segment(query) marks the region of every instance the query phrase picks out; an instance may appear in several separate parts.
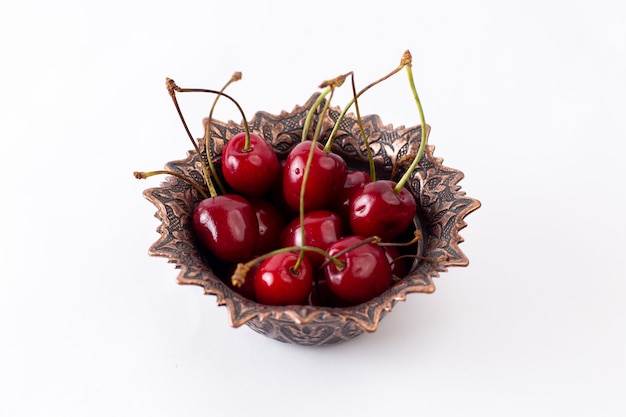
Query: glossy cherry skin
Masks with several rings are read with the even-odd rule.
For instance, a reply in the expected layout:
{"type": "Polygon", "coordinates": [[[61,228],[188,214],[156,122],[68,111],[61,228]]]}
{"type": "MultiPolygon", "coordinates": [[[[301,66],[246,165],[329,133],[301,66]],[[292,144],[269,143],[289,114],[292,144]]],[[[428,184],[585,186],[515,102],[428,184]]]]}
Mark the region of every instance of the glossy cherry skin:
{"type": "Polygon", "coordinates": [[[259,227],[254,208],[247,199],[239,195],[231,194],[225,194],[202,200],[194,208],[192,218],[192,226],[196,237],[203,246],[216,257],[227,262],[239,262],[247,260],[253,255],[259,232],[259,227]]]}
{"type": "Polygon", "coordinates": [[[281,166],[280,177],[275,183],[270,192],[268,196],[269,200],[283,213],[283,216],[287,221],[296,217],[299,215],[299,210],[295,209],[288,205],[285,199],[283,191],[283,180],[284,172],[285,160],[280,161],[281,166]]]}
{"type": "Polygon", "coordinates": [[[255,255],[261,255],[278,248],[280,241],[280,236],[286,224],[283,214],[268,200],[260,198],[250,198],[249,200],[255,211],[259,228],[259,233],[254,252],[255,255]]]}
{"type": "Polygon", "coordinates": [[[353,233],[362,236],[377,236],[384,240],[390,240],[406,230],[410,225],[416,213],[417,204],[414,197],[405,187],[397,194],[394,189],[396,183],[389,180],[378,180],[366,184],[358,191],[351,201],[350,212],[350,227],[353,233]]]}
{"type": "Polygon", "coordinates": [[[389,288],[392,278],[391,268],[381,247],[373,243],[367,243],[352,249],[341,255],[337,256],[340,251],[353,247],[364,239],[358,236],[347,236],[332,244],[326,249],[331,256],[336,256],[345,264],[341,270],[333,263],[327,264],[323,269],[327,284],[331,292],[343,300],[352,304],[365,302],[381,294],[389,288]]]}
{"type": "Polygon", "coordinates": [[[268,142],[255,133],[250,133],[250,146],[249,150],[244,150],[246,134],[242,132],[232,137],[224,146],[222,153],[222,171],[224,178],[228,185],[237,192],[247,196],[257,197],[266,194],[280,177],[281,168],[276,154],[268,142]]]}
{"type": "Polygon", "coordinates": [[[329,288],[326,280],[322,271],[317,273],[317,284],[314,282],[311,289],[308,300],[308,305],[315,306],[320,306],[338,308],[347,307],[351,304],[337,297],[329,288]]]}
{"type": "Polygon", "coordinates": [[[333,207],[333,211],[337,212],[345,224],[349,226],[350,212],[350,205],[353,197],[359,190],[363,186],[371,181],[370,174],[364,171],[354,170],[356,171],[348,171],[344,185],[338,196],[336,201],[333,207]]]}
{"type": "Polygon", "coordinates": [[[245,276],[244,284],[239,287],[233,285],[232,280],[232,276],[236,269],[237,264],[231,264],[227,270],[227,272],[223,278],[223,280],[228,287],[242,296],[256,302],[256,297],[254,287],[254,279],[259,266],[259,264],[254,264],[250,269],[245,276]]]}
{"type": "MultiPolygon", "coordinates": [[[[331,152],[325,152],[320,144],[316,144],[311,165],[310,165],[304,197],[304,212],[330,208],[335,201],[345,182],[347,174],[347,165],[344,159],[338,155],[331,152]]],[[[307,140],[299,143],[291,150],[286,160],[282,179],[284,197],[287,204],[295,210],[299,210],[302,181],[312,142],[307,140]]]]}
{"type": "Polygon", "coordinates": [[[408,263],[406,259],[400,258],[402,254],[398,248],[394,246],[383,246],[382,248],[385,253],[387,260],[390,264],[392,269],[392,275],[398,278],[403,278],[407,275],[408,271],[408,263]]]}
{"type": "Polygon", "coordinates": [[[313,270],[311,265],[305,255],[297,270],[293,271],[299,256],[299,252],[285,252],[273,256],[263,261],[256,272],[254,280],[254,287],[257,300],[260,303],[270,305],[306,305],[313,281],[313,270]]]}
{"type": "MultiPolygon", "coordinates": [[[[326,210],[316,210],[304,214],[305,245],[315,247],[324,250],[332,243],[336,241],[342,236],[343,230],[343,224],[340,218],[336,213],[326,210]]],[[[282,232],[280,238],[280,247],[298,246],[302,246],[301,223],[299,217],[289,222],[282,232]]],[[[309,251],[306,254],[314,268],[321,266],[325,259],[323,255],[309,251]]]]}

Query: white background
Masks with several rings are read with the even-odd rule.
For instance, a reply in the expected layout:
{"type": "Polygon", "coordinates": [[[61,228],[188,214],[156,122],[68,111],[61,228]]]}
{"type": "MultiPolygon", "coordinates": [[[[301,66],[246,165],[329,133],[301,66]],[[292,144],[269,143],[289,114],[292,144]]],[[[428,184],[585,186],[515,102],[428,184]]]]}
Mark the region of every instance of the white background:
{"type": "MultiPolygon", "coordinates": [[[[624,269],[624,183],[622,170],[626,84],[626,15],[618,1],[356,1],[281,2],[277,1],[119,1],[97,2],[28,0],[3,3],[0,15],[0,153],[2,174],[0,277],[0,416],[279,416],[410,415],[433,416],[626,416],[626,287],[624,269]],[[309,348],[283,344],[257,334],[247,327],[230,328],[225,310],[199,288],[176,285],[177,271],[163,259],[148,257],[147,248],[157,239],[155,209],[142,195],[143,189],[160,184],[161,179],[134,180],[132,171],[161,169],[166,161],[184,158],[190,145],[164,87],[165,76],[185,87],[220,88],[234,71],[243,71],[243,80],[229,88],[250,116],[259,109],[277,113],[305,102],[322,81],[353,69],[361,87],[395,67],[406,48],[413,53],[415,79],[432,131],[430,141],[446,165],[464,171],[463,189],[483,206],[467,217],[461,247],[471,261],[467,268],[453,268],[436,280],[437,291],[429,295],[412,294],[384,319],[377,331],[333,347],[309,348]]],[[[394,126],[420,124],[403,72],[359,100],[363,114],[375,113],[394,126]]],[[[186,95],[180,99],[195,136],[202,135],[200,119],[207,115],[212,98],[186,95]]],[[[238,113],[223,101],[215,117],[240,121],[238,113]]],[[[333,100],[342,107],[350,93],[344,87],[333,100]]]]}

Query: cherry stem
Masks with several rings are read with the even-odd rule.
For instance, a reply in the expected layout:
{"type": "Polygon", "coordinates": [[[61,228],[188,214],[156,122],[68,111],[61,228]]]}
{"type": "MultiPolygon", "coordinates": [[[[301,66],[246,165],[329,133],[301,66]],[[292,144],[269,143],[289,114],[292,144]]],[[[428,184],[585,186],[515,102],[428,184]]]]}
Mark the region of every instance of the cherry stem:
{"type": "Polygon", "coordinates": [[[369,164],[370,176],[372,182],[376,181],[376,172],[372,153],[368,138],[367,138],[361,117],[357,98],[357,94],[354,79],[354,75],[352,75],[351,80],[351,84],[353,93],[353,97],[357,119],[363,141],[365,145],[369,164]]]}
{"type": "Polygon", "coordinates": [[[324,116],[328,110],[331,101],[334,94],[334,88],[331,88],[330,94],[328,100],[325,101],[324,106],[321,111],[320,114],[319,122],[317,123],[315,131],[313,137],[313,142],[318,142],[319,138],[323,124],[322,120],[324,116]]]}
{"type": "Polygon", "coordinates": [[[190,92],[210,93],[219,95],[224,97],[228,99],[236,106],[242,117],[244,126],[244,130],[246,135],[246,142],[244,150],[248,150],[250,146],[250,141],[249,137],[250,133],[249,126],[244,112],[242,108],[236,100],[232,97],[226,93],[210,89],[190,88],[182,88],[174,84],[173,88],[175,91],[183,93],[190,92]]]}
{"type": "MultiPolygon", "coordinates": [[[[303,246],[306,241],[306,234],[304,224],[304,218],[305,214],[304,205],[304,197],[310,169],[312,162],[317,141],[316,135],[314,135],[311,141],[311,147],[307,159],[302,179],[299,200],[299,215],[301,238],[303,246]]],[[[304,142],[308,136],[307,134],[312,117],[315,111],[324,99],[334,88],[332,85],[324,90],[317,99],[309,110],[306,117],[303,129],[302,140],[304,142]]],[[[304,251],[301,250],[293,270],[297,270],[302,262],[304,255],[304,251]]],[[[321,118],[319,119],[318,125],[322,123],[321,118]]]]}
{"type": "Polygon", "coordinates": [[[384,81],[400,71],[404,66],[411,64],[412,60],[411,53],[407,50],[404,53],[401,59],[400,63],[396,68],[386,75],[375,81],[371,83],[360,91],[357,95],[350,100],[344,108],[342,112],[337,119],[335,123],[325,147],[325,151],[330,151],[333,142],[342,121],[352,105],[354,104],[355,100],[372,87],[384,81]]]}
{"type": "Polygon", "coordinates": [[[202,157],[202,154],[195,140],[192,135],[181,110],[176,97],[175,92],[176,87],[175,81],[169,78],[166,78],[166,87],[172,99],[177,112],[185,130],[194,148],[200,159],[202,170],[203,175],[211,196],[217,195],[213,185],[210,179],[209,173],[205,162],[202,157]]]}
{"type": "Polygon", "coordinates": [[[419,113],[421,125],[421,137],[420,146],[417,154],[409,167],[394,188],[394,192],[399,193],[412,174],[423,155],[426,147],[429,130],[426,124],[424,113],[414,82],[412,69],[412,65],[409,63],[406,67],[409,82],[419,113]]]}
{"type": "Polygon", "coordinates": [[[155,170],[157,171],[143,172],[136,171],[132,174],[138,179],[146,179],[152,176],[159,175],[171,175],[182,180],[191,186],[205,199],[209,198],[209,197],[200,185],[188,178],[183,175],[173,171],[169,170],[155,170]]]}
{"type": "MultiPolygon", "coordinates": [[[[241,151],[246,151],[250,150],[250,130],[248,122],[246,118],[245,113],[242,108],[236,100],[232,97],[226,93],[210,89],[190,88],[182,88],[177,85],[172,79],[167,78],[166,83],[168,90],[172,96],[174,91],[183,93],[190,92],[195,92],[216,94],[224,97],[231,101],[235,105],[242,116],[245,134],[245,140],[244,147],[241,151]]],[[[189,132],[187,128],[185,123],[186,130],[189,132]]]]}
{"type": "Polygon", "coordinates": [[[180,119],[188,136],[192,143],[201,163],[202,173],[210,195],[213,197],[217,195],[217,191],[216,191],[210,176],[206,163],[202,157],[202,154],[194,138],[189,129],[183,114],[178,103],[175,93],[179,89],[174,80],[166,77],[166,87],[172,99],[180,119]]]}
{"type": "MultiPolygon", "coordinates": [[[[326,88],[319,96],[308,111],[303,128],[302,138],[302,142],[306,141],[310,124],[313,116],[316,110],[324,99],[329,93],[334,95],[334,89],[342,85],[349,73],[337,77],[331,80],[324,81],[319,88],[326,88]]],[[[306,234],[304,224],[304,201],[305,191],[310,169],[314,155],[318,137],[316,132],[311,141],[311,147],[307,159],[302,179],[299,200],[299,215],[301,234],[301,241],[304,245],[306,241],[306,234]]],[[[298,259],[293,269],[297,270],[302,262],[305,253],[302,250],[298,259]]],[[[322,124],[324,112],[327,110],[330,100],[328,100],[325,105],[318,121],[318,127],[322,124]]]]}
{"type": "MultiPolygon", "coordinates": [[[[333,256],[341,262],[338,258],[346,253],[366,244],[373,243],[380,244],[381,240],[379,237],[375,236],[370,237],[366,238],[351,246],[340,251],[333,256]]],[[[320,270],[327,265],[329,261],[327,260],[320,266],[320,270]]],[[[343,267],[337,267],[340,271],[343,267]]]]}
{"type": "MultiPolygon", "coordinates": [[[[333,90],[333,86],[329,86],[320,94],[311,107],[308,112],[304,123],[301,141],[303,142],[307,140],[309,128],[315,111],[319,106],[327,95],[333,90]]],[[[318,123],[319,124],[321,123],[321,119],[318,123]]],[[[315,136],[312,138],[315,139],[315,136]]]]}
{"type": "Polygon", "coordinates": [[[428,263],[437,263],[446,261],[449,259],[449,255],[445,254],[435,258],[431,258],[418,255],[402,255],[392,260],[390,263],[391,264],[403,259],[416,259],[424,261],[428,263]]]}
{"type": "MultiPolygon", "coordinates": [[[[351,73],[346,73],[348,74],[341,75],[333,79],[324,81],[318,88],[324,88],[324,91],[320,94],[311,107],[308,112],[304,123],[302,137],[301,141],[304,142],[308,136],[308,132],[311,122],[316,110],[327,95],[332,92],[335,88],[339,87],[344,83],[346,78],[351,73]]],[[[321,116],[318,125],[322,122],[322,118],[326,109],[329,107],[326,105],[323,112],[321,113],[322,117],[321,116]]]]}
{"type": "MultiPolygon", "coordinates": [[[[340,260],[321,249],[316,247],[303,245],[305,246],[293,246],[280,248],[266,253],[255,258],[245,263],[239,263],[236,268],[236,269],[231,278],[232,284],[237,287],[241,287],[245,282],[245,277],[249,271],[254,265],[271,257],[282,253],[299,251],[301,254],[305,251],[311,251],[320,254],[326,258],[328,262],[333,262],[338,269],[342,269],[344,267],[344,263],[340,260]]],[[[293,271],[297,271],[298,267],[294,264],[293,271]]],[[[299,257],[297,261],[301,261],[299,257]]]]}
{"type": "Polygon", "coordinates": [[[230,84],[239,80],[242,78],[241,72],[235,72],[231,77],[229,81],[224,85],[220,91],[221,94],[216,95],[215,99],[210,110],[207,124],[205,128],[205,150],[207,157],[207,161],[210,169],[213,175],[215,182],[219,189],[222,194],[226,194],[226,190],[222,182],[217,174],[216,168],[213,163],[213,157],[210,149],[211,139],[211,123],[213,119],[213,114],[220,96],[224,93],[224,91],[230,84]]]}
{"type": "Polygon", "coordinates": [[[418,242],[422,237],[421,233],[417,228],[414,233],[414,238],[411,240],[407,242],[402,243],[390,242],[382,242],[378,243],[380,247],[381,246],[387,246],[404,247],[412,245],[418,242]]]}

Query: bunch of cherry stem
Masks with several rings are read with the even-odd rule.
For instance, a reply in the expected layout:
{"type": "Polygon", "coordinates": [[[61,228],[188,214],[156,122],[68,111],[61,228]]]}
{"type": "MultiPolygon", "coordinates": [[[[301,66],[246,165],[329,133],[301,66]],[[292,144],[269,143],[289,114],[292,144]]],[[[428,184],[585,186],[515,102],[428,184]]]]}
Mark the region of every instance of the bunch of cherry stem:
{"type": "MultiPolygon", "coordinates": [[[[376,169],[370,145],[363,124],[358,103],[358,98],[372,87],[386,80],[403,69],[406,68],[411,89],[418,108],[422,128],[421,141],[418,152],[410,166],[393,190],[398,194],[406,183],[422,157],[427,139],[427,129],[423,109],[415,85],[412,72],[412,57],[408,49],[403,55],[399,65],[389,73],[368,85],[357,93],[354,80],[354,73],[350,72],[330,80],[325,81],[319,86],[326,89],[318,97],[311,107],[305,119],[302,136],[302,141],[307,140],[311,122],[316,111],[327,96],[330,96],[325,102],[320,114],[316,129],[311,140],[312,142],[302,180],[300,195],[300,207],[299,214],[301,226],[301,243],[306,241],[304,222],[304,198],[310,165],[311,165],[317,141],[321,132],[322,122],[331,102],[335,89],[344,84],[346,78],[350,75],[353,97],[336,120],[324,148],[324,152],[330,152],[337,132],[342,121],[352,105],[354,105],[357,121],[362,139],[365,145],[369,167],[370,181],[376,181],[376,169]]],[[[297,270],[304,256],[304,250],[300,250],[300,255],[293,269],[297,270]]],[[[378,244],[381,239],[375,238],[378,244]]]]}
{"type": "Polygon", "coordinates": [[[235,72],[220,91],[208,89],[186,88],[182,88],[177,85],[173,79],[166,78],[166,88],[175,106],[177,113],[194,149],[198,155],[200,160],[202,172],[209,193],[208,195],[201,186],[191,179],[171,170],[158,170],[147,172],[134,172],[134,176],[139,179],[145,179],[152,176],[159,175],[171,175],[182,180],[187,183],[195,189],[203,199],[217,196],[218,192],[215,188],[213,179],[223,195],[225,193],[225,189],[217,173],[212,160],[210,148],[210,128],[213,112],[219,97],[224,96],[236,105],[243,118],[243,122],[246,136],[246,146],[249,147],[250,139],[250,131],[244,111],[236,100],[223,91],[232,83],[242,78],[241,72],[235,72]],[[201,92],[215,94],[216,97],[213,103],[205,129],[204,137],[205,143],[206,160],[202,157],[202,153],[188,126],[176,97],[176,92],[201,92]]]}
{"type": "Polygon", "coordinates": [[[191,179],[171,170],[158,170],[147,172],[134,172],[134,176],[139,179],[144,179],[156,175],[171,175],[184,181],[194,188],[203,199],[219,195],[213,183],[217,184],[221,194],[225,194],[226,192],[213,163],[212,158],[212,153],[210,148],[211,136],[210,130],[213,112],[216,106],[218,98],[223,96],[235,104],[242,117],[245,134],[244,152],[250,149],[250,129],[244,112],[241,106],[235,99],[223,91],[232,83],[242,78],[241,72],[235,72],[220,91],[210,89],[188,88],[182,88],[177,85],[174,80],[166,77],[166,88],[175,106],[177,113],[194,149],[199,157],[203,175],[209,193],[208,195],[201,186],[191,179]],[[191,133],[176,97],[176,92],[184,93],[187,92],[198,92],[215,94],[216,96],[210,111],[208,119],[205,125],[205,131],[204,135],[206,159],[202,157],[202,153],[196,141],[191,133]]]}
{"type": "MultiPolygon", "coordinates": [[[[222,183],[213,163],[213,155],[211,151],[211,123],[213,119],[213,114],[221,94],[216,95],[209,113],[208,119],[205,125],[205,130],[204,141],[205,145],[206,161],[212,174],[216,184],[222,194],[226,194],[226,189],[222,183]]],[[[220,93],[224,93],[224,90],[232,83],[242,79],[242,72],[236,71],[231,77],[228,82],[224,85],[220,91],[220,93]]],[[[250,141],[249,128],[246,128],[246,140],[245,145],[247,151],[250,147],[250,141]]],[[[244,124],[246,119],[244,115],[244,124]]]]}
{"type": "MultiPolygon", "coordinates": [[[[310,167],[312,163],[316,146],[323,123],[323,118],[330,105],[330,97],[324,105],[313,136],[311,140],[312,143],[310,148],[302,178],[302,182],[300,190],[300,197],[299,212],[301,239],[303,245],[306,240],[306,234],[304,225],[305,221],[305,212],[304,208],[305,200],[305,191],[309,175],[310,167]]],[[[320,88],[325,88],[324,92],[320,94],[309,110],[305,119],[302,135],[302,141],[307,140],[309,128],[314,114],[317,109],[328,94],[332,97],[336,88],[341,86],[345,82],[345,78],[350,74],[343,74],[331,80],[326,81],[320,85],[320,88]]],[[[298,258],[293,267],[294,271],[298,270],[304,258],[304,250],[301,250],[298,258]]],[[[333,261],[339,270],[343,267],[340,262],[333,261]]],[[[324,256],[328,258],[331,256],[325,253],[324,256]]]]}
{"type": "MultiPolygon", "coordinates": [[[[307,113],[303,128],[302,141],[307,140],[309,129],[315,113],[327,96],[330,97],[324,102],[315,130],[311,139],[312,143],[306,163],[301,184],[299,218],[301,226],[301,245],[280,248],[261,255],[245,263],[239,263],[231,278],[233,285],[238,286],[243,285],[246,275],[252,266],[275,255],[286,252],[299,251],[299,256],[291,272],[294,273],[298,270],[307,251],[321,254],[326,258],[325,265],[332,261],[338,270],[344,269],[344,264],[338,257],[367,243],[373,243],[383,246],[410,246],[422,237],[417,229],[414,238],[406,243],[381,242],[380,237],[374,236],[366,238],[333,256],[319,248],[305,245],[306,240],[304,222],[305,217],[304,200],[306,186],[315,148],[320,136],[324,117],[328,111],[335,89],[342,85],[350,75],[353,97],[336,120],[324,148],[324,152],[330,152],[341,122],[352,105],[354,105],[361,136],[367,152],[371,181],[376,181],[375,165],[370,145],[361,119],[358,98],[371,88],[399,72],[402,68],[406,68],[411,89],[418,108],[422,129],[419,149],[411,164],[394,188],[395,193],[399,193],[416,167],[424,152],[428,132],[422,107],[414,83],[412,71],[412,59],[410,53],[406,51],[397,67],[388,74],[373,82],[358,92],[356,91],[353,71],[322,83],[319,88],[326,88],[317,98],[307,113]]],[[[148,172],[134,172],[136,178],[147,178],[154,175],[165,174],[172,175],[188,183],[204,198],[214,197],[218,195],[212,179],[214,179],[221,193],[225,195],[225,189],[218,176],[212,160],[211,143],[211,122],[218,99],[223,96],[235,104],[242,116],[245,133],[244,152],[250,150],[250,128],[242,108],[236,100],[223,91],[232,83],[241,79],[241,72],[236,72],[220,91],[196,88],[181,88],[170,78],[166,78],[166,87],[172,99],[180,119],[189,138],[200,159],[203,175],[209,192],[209,196],[201,186],[192,180],[176,172],[169,170],[160,170],[148,172]],[[176,98],[176,92],[195,92],[210,93],[216,95],[205,126],[204,138],[206,162],[198,145],[192,136],[176,98]]],[[[422,259],[418,255],[412,256],[422,259]]]]}
{"type": "Polygon", "coordinates": [[[358,93],[354,91],[354,78],[352,78],[353,86],[353,97],[345,106],[335,122],[324,149],[329,153],[342,121],[353,104],[355,107],[355,111],[359,125],[361,134],[365,145],[369,163],[371,181],[376,181],[376,173],[370,146],[360,116],[360,112],[358,104],[358,98],[374,86],[388,79],[406,67],[406,70],[411,90],[417,106],[422,128],[419,149],[417,154],[403,176],[397,183],[394,192],[399,193],[406,183],[422,157],[427,143],[428,131],[422,106],[415,86],[412,69],[412,54],[407,50],[403,55],[398,66],[392,70],[392,71],[361,89],[358,93]]]}
{"type": "MultiPolygon", "coordinates": [[[[166,86],[185,130],[194,148],[200,159],[203,175],[209,191],[209,196],[201,186],[192,180],[174,171],[168,170],[159,170],[148,172],[134,172],[136,178],[144,179],[154,175],[167,174],[177,177],[190,185],[204,198],[214,197],[218,195],[212,180],[214,178],[222,194],[226,192],[220,180],[212,161],[212,154],[210,148],[210,128],[213,112],[220,96],[224,96],[235,104],[242,115],[245,133],[244,152],[250,150],[250,129],[243,110],[236,100],[224,92],[227,86],[241,78],[241,72],[235,72],[231,78],[220,91],[208,89],[190,88],[180,88],[171,78],[166,78],[166,86]],[[202,152],[190,131],[176,98],[176,92],[196,92],[211,93],[216,95],[205,128],[205,150],[207,157],[207,162],[202,157],[202,152]]],[[[335,264],[338,269],[344,268],[343,262],[319,248],[305,245],[277,249],[257,257],[246,263],[239,263],[232,277],[232,284],[238,286],[243,285],[248,270],[254,265],[272,256],[285,252],[298,251],[302,254],[292,272],[296,272],[305,251],[315,252],[324,256],[335,264]]],[[[335,85],[340,85],[346,77],[338,77],[335,85]]],[[[302,239],[304,243],[304,227],[302,239]]],[[[302,225],[304,214],[302,210],[302,225]]],[[[305,175],[309,172],[305,169],[305,175]]]]}
{"type": "Polygon", "coordinates": [[[245,134],[245,140],[244,151],[250,150],[250,129],[244,111],[238,102],[224,91],[228,85],[235,81],[241,79],[241,72],[235,72],[231,78],[220,91],[210,89],[192,88],[181,88],[170,78],[166,78],[166,87],[173,101],[181,121],[191,142],[200,158],[204,177],[211,197],[215,197],[218,194],[213,184],[212,178],[219,183],[220,191],[224,192],[224,188],[219,178],[212,162],[210,147],[210,128],[212,117],[212,113],[215,107],[218,97],[222,96],[228,99],[236,106],[242,117],[245,134]],[[184,93],[189,92],[211,93],[217,95],[213,104],[210,115],[205,127],[205,149],[207,162],[202,158],[202,154],[188,127],[175,95],[176,92],[184,93]],[[209,166],[211,171],[211,176],[209,173],[209,166]]]}
{"type": "MultiPolygon", "coordinates": [[[[376,175],[373,157],[367,136],[365,132],[358,105],[358,97],[373,86],[383,81],[399,71],[403,67],[410,64],[410,60],[406,60],[407,50],[400,66],[384,77],[369,85],[364,89],[357,93],[354,81],[354,73],[350,72],[323,82],[320,87],[325,89],[314,102],[308,112],[303,125],[302,142],[306,141],[313,118],[320,105],[324,102],[315,130],[311,139],[311,145],[303,174],[300,195],[299,214],[301,239],[302,245],[282,248],[267,253],[257,257],[245,263],[239,263],[232,277],[233,286],[241,286],[245,281],[245,277],[252,266],[277,254],[294,251],[299,251],[299,256],[291,271],[294,275],[299,268],[307,251],[311,251],[323,255],[326,259],[321,268],[332,262],[339,271],[345,267],[343,263],[338,257],[365,244],[373,243],[382,246],[409,246],[417,242],[421,237],[421,233],[416,229],[414,239],[405,243],[383,243],[379,237],[373,236],[364,239],[332,256],[327,252],[318,248],[305,245],[306,240],[304,203],[306,187],[312,162],[323,124],[323,119],[329,108],[335,89],[343,85],[346,78],[350,75],[353,99],[340,118],[342,118],[353,103],[354,105],[361,136],[366,147],[370,171],[370,176],[374,182],[376,175]]],[[[332,148],[332,133],[324,148],[324,152],[330,152],[332,148]]],[[[337,119],[335,128],[340,125],[341,120],[337,119]]],[[[422,124],[426,124],[422,114],[422,124]]],[[[411,90],[416,94],[414,85],[411,90]]],[[[314,283],[317,285],[317,278],[314,283]]]]}
{"type": "MultiPolygon", "coordinates": [[[[354,79],[354,74],[351,70],[351,72],[341,75],[329,80],[324,81],[319,87],[324,89],[314,102],[308,112],[303,126],[302,139],[303,142],[307,140],[310,127],[313,117],[320,105],[324,102],[324,106],[319,113],[320,115],[315,130],[311,139],[312,144],[310,148],[303,174],[300,195],[299,214],[300,224],[301,242],[306,242],[306,234],[304,225],[305,219],[305,191],[314,154],[323,124],[323,120],[329,108],[336,88],[341,87],[348,76],[351,78],[351,85],[354,99],[351,101],[355,104],[356,113],[361,135],[366,147],[370,169],[370,176],[375,179],[375,167],[369,144],[360,115],[357,99],[359,94],[357,94],[354,79]]],[[[299,256],[293,267],[293,271],[297,271],[301,264],[305,255],[305,249],[299,251],[299,256]]],[[[364,239],[362,243],[348,249],[350,250],[367,243],[376,243],[380,242],[380,238],[374,236],[369,238],[364,239]]],[[[340,271],[343,267],[343,265],[327,253],[322,253],[327,259],[326,263],[331,260],[340,271]]],[[[332,140],[329,138],[324,148],[324,152],[331,152],[332,146],[332,140]]],[[[390,76],[389,75],[379,80],[375,83],[370,84],[368,88],[382,81],[390,76]]],[[[340,121],[339,119],[335,125],[339,125],[340,121]]],[[[349,250],[343,250],[342,254],[349,250]]]]}

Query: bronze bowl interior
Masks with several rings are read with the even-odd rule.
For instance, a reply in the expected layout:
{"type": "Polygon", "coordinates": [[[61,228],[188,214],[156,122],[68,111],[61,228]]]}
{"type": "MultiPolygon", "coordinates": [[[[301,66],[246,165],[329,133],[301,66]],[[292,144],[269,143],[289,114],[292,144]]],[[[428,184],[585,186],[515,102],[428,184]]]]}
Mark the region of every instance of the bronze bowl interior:
{"type": "MultiPolygon", "coordinates": [[[[231,327],[238,327],[245,324],[257,332],[279,341],[303,345],[326,345],[347,341],[365,332],[374,332],[383,317],[390,312],[398,301],[405,301],[408,293],[432,293],[435,289],[433,279],[452,266],[468,266],[468,259],[458,246],[464,240],[458,232],[466,226],[464,217],[481,206],[478,200],[467,197],[458,184],[463,177],[463,172],[442,165],[443,160],[433,155],[434,147],[428,144],[424,154],[407,185],[418,203],[418,212],[413,223],[422,232],[422,239],[413,248],[419,256],[429,259],[442,259],[438,262],[414,261],[407,276],[396,282],[383,294],[365,303],[348,307],[286,306],[282,307],[263,305],[248,299],[231,289],[217,276],[218,265],[211,264],[196,245],[191,227],[191,215],[194,205],[200,198],[196,191],[185,182],[171,175],[158,187],[146,189],[143,195],[157,207],[156,217],[162,222],[157,229],[160,237],[149,249],[149,255],[166,258],[180,270],[177,279],[179,284],[201,286],[205,294],[217,296],[217,305],[226,306],[231,327]]],[[[362,121],[374,155],[378,178],[397,179],[401,176],[420,146],[421,126],[407,128],[384,125],[376,114],[362,117],[362,121]]],[[[319,94],[314,94],[304,106],[296,106],[292,111],[275,115],[258,111],[249,122],[250,129],[265,138],[281,158],[285,158],[291,148],[301,141],[305,116],[319,94]]],[[[367,169],[367,156],[356,117],[350,113],[342,120],[333,145],[333,151],[344,157],[352,169],[367,169]]],[[[221,150],[229,138],[244,130],[241,124],[212,120],[210,125],[211,139],[211,151],[215,164],[219,167],[221,150]]],[[[167,163],[165,168],[192,178],[204,185],[199,157],[195,151],[189,151],[187,158],[167,163]]],[[[310,131],[314,131],[317,123],[322,123],[322,142],[328,137],[340,113],[341,109],[331,107],[327,114],[315,120],[310,131]]],[[[201,140],[200,149],[205,149],[201,140]]]]}

